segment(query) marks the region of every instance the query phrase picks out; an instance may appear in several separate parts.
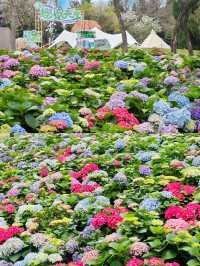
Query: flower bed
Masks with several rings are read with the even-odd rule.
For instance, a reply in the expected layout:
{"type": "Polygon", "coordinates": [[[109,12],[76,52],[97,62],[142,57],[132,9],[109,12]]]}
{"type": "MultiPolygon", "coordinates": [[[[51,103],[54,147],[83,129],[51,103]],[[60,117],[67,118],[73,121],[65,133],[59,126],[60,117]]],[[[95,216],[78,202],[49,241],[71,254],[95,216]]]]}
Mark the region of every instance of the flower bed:
{"type": "Polygon", "coordinates": [[[5,139],[0,146],[0,266],[24,266],[28,265],[51,266],[83,266],[90,265],[133,266],[145,265],[152,266],[185,266],[200,265],[200,240],[199,236],[200,206],[199,202],[200,196],[199,182],[200,172],[200,139],[198,135],[192,134],[162,135],[164,136],[136,134],[129,131],[125,133],[105,134],[44,134],[21,134],[5,139]]]}
{"type": "Polygon", "coordinates": [[[62,49],[52,50],[45,49],[40,51],[36,50],[11,53],[0,56],[0,125],[9,125],[8,131],[13,133],[23,130],[30,132],[95,132],[100,130],[104,132],[123,132],[130,129],[139,132],[155,133],[196,132],[200,132],[200,66],[199,55],[195,57],[182,57],[175,55],[158,55],[161,51],[130,50],[126,56],[118,50],[107,52],[70,50],[66,53],[62,49]]]}

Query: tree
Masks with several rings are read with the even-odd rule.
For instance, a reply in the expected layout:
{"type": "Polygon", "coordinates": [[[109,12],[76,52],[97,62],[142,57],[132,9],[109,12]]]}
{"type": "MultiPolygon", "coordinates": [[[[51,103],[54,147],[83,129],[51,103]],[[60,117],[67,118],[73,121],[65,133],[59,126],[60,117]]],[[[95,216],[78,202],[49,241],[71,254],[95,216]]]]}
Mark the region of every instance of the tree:
{"type": "MultiPolygon", "coordinates": [[[[7,22],[11,29],[14,41],[15,41],[16,36],[21,35],[24,29],[33,29],[34,27],[34,9],[31,0],[8,0],[6,1],[5,2],[5,10],[6,18],[7,22]]],[[[15,46],[13,42],[13,49],[14,47],[15,46]]]]}
{"type": "Polygon", "coordinates": [[[127,52],[128,50],[128,45],[126,31],[125,24],[121,13],[122,11],[122,6],[120,2],[120,0],[113,0],[113,4],[115,9],[116,14],[118,18],[119,23],[122,36],[123,44],[123,48],[124,52],[127,52]]]}
{"type": "Polygon", "coordinates": [[[191,31],[189,25],[189,18],[192,13],[197,9],[200,2],[200,0],[174,0],[173,3],[173,14],[176,20],[176,24],[174,29],[173,40],[172,48],[173,52],[176,52],[177,49],[178,33],[181,32],[185,34],[189,54],[193,54],[193,50],[191,38],[191,31]]]}

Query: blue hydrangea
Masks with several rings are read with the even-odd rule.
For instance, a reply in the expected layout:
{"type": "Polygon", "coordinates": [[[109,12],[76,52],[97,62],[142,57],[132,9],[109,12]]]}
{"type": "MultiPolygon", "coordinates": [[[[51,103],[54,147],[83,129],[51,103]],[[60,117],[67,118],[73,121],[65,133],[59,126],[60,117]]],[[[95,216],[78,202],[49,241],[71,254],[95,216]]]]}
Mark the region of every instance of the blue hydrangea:
{"type": "Polygon", "coordinates": [[[76,54],[72,57],[72,61],[75,62],[77,62],[82,59],[80,55],[76,54]]]}
{"type": "Polygon", "coordinates": [[[103,196],[97,196],[96,198],[92,198],[92,201],[91,198],[86,198],[80,201],[79,202],[75,207],[74,210],[77,211],[83,210],[87,211],[90,207],[92,207],[100,209],[106,206],[109,206],[110,204],[110,200],[107,198],[103,196]]]}
{"type": "Polygon", "coordinates": [[[118,83],[116,86],[117,90],[122,91],[124,90],[125,86],[125,84],[123,83],[118,83]]]}
{"type": "Polygon", "coordinates": [[[170,107],[168,103],[162,100],[158,100],[160,101],[155,102],[153,106],[153,111],[158,114],[163,116],[163,115],[168,113],[170,111],[170,107]]]}
{"type": "Polygon", "coordinates": [[[69,128],[72,128],[73,126],[73,122],[69,114],[65,112],[60,112],[62,113],[56,113],[51,116],[48,121],[52,121],[61,120],[65,121],[65,122],[69,128]]]}
{"type": "Polygon", "coordinates": [[[190,111],[185,108],[181,108],[183,109],[180,109],[167,113],[164,120],[166,124],[171,124],[177,126],[179,128],[183,128],[191,119],[191,115],[190,111]]]}
{"type": "Polygon", "coordinates": [[[161,61],[161,57],[159,56],[154,56],[153,58],[156,62],[160,62],[161,61]]]}
{"type": "Polygon", "coordinates": [[[16,133],[21,133],[22,134],[26,132],[26,130],[21,126],[17,124],[15,125],[11,128],[11,133],[15,134],[16,133]]]}
{"type": "Polygon", "coordinates": [[[196,157],[195,157],[192,162],[193,167],[194,166],[198,166],[196,167],[200,166],[200,155],[196,157]]]}
{"type": "Polygon", "coordinates": [[[123,69],[128,69],[129,64],[128,63],[128,62],[121,60],[119,60],[115,62],[114,65],[116,68],[123,69]]]}
{"type": "Polygon", "coordinates": [[[142,209],[144,209],[148,211],[155,211],[160,207],[160,203],[159,200],[152,198],[149,198],[145,199],[141,202],[140,207],[142,209]]]}
{"type": "Polygon", "coordinates": [[[162,191],[161,194],[164,198],[172,198],[173,196],[172,192],[168,191],[162,191]]]}
{"type": "Polygon", "coordinates": [[[9,86],[12,85],[12,81],[6,78],[2,78],[1,80],[0,78],[0,89],[4,89],[4,88],[9,86]]]}
{"type": "Polygon", "coordinates": [[[138,159],[144,162],[146,162],[150,161],[153,156],[156,155],[156,152],[152,151],[146,151],[148,152],[141,151],[139,152],[138,152],[136,156],[137,156],[138,159]]]}
{"type": "Polygon", "coordinates": [[[144,71],[145,67],[145,65],[143,64],[137,64],[134,68],[133,72],[135,73],[133,74],[139,73],[144,71]]]}
{"type": "Polygon", "coordinates": [[[80,59],[76,62],[80,65],[84,65],[86,62],[87,61],[83,58],[80,59]]]}
{"type": "Polygon", "coordinates": [[[190,106],[190,102],[189,98],[185,96],[178,92],[173,92],[169,95],[168,99],[169,101],[173,101],[177,103],[180,107],[188,106],[188,107],[190,106]]]}
{"type": "Polygon", "coordinates": [[[124,149],[126,144],[125,143],[123,140],[120,139],[116,141],[114,147],[115,149],[120,150],[124,149]]]}

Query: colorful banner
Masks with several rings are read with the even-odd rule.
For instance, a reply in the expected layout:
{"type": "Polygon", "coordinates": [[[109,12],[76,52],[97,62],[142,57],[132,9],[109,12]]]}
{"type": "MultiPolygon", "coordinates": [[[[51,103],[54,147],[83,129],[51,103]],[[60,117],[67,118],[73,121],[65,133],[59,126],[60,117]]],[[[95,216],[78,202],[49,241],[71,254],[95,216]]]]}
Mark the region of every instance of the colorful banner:
{"type": "Polygon", "coordinates": [[[30,44],[35,43],[41,43],[42,41],[41,36],[41,32],[33,30],[31,31],[24,31],[23,34],[23,39],[24,37],[29,44],[32,43],[30,44]]]}
{"type": "Polygon", "coordinates": [[[63,22],[66,24],[72,24],[82,19],[82,15],[80,10],[76,9],[68,9],[64,10],[59,8],[53,8],[49,6],[45,5],[38,1],[37,1],[34,6],[39,12],[39,13],[41,20],[46,21],[54,21],[63,22]]]}

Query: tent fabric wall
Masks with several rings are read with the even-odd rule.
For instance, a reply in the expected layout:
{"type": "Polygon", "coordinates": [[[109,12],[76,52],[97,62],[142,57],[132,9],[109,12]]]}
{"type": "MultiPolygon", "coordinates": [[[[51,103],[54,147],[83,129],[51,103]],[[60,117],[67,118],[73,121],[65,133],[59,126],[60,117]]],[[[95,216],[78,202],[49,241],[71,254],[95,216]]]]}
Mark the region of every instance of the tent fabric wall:
{"type": "Polygon", "coordinates": [[[155,48],[170,49],[170,46],[163,40],[158,36],[154,30],[152,30],[148,37],[147,37],[141,45],[140,47],[143,48],[155,48]]]}
{"type": "Polygon", "coordinates": [[[0,51],[1,49],[4,50],[13,50],[14,48],[13,46],[12,48],[13,41],[14,41],[12,37],[11,30],[9,28],[5,27],[0,27],[0,51]]]}
{"type": "MultiPolygon", "coordinates": [[[[112,34],[106,33],[97,28],[93,28],[92,31],[94,31],[96,35],[96,40],[106,39],[109,42],[111,49],[115,48],[121,45],[122,43],[122,37],[121,33],[117,34],[112,34]]],[[[64,30],[54,41],[50,48],[64,42],[66,42],[73,48],[75,48],[77,43],[77,34],[66,30],[64,30]]],[[[137,45],[137,41],[127,32],[127,37],[128,45],[131,46],[135,46],[137,45]]]]}

